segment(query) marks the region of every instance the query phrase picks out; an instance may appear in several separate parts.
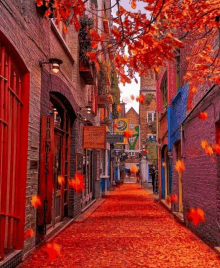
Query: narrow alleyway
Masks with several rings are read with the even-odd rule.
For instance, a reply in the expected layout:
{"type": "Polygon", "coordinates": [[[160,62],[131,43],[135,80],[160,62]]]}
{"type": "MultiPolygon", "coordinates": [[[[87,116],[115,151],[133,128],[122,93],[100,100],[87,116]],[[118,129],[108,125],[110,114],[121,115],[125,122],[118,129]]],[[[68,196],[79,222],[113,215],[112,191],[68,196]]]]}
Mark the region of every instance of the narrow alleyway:
{"type": "Polygon", "coordinates": [[[109,195],[105,197],[106,201],[87,219],[83,222],[75,222],[63,232],[49,243],[58,243],[61,247],[61,256],[56,258],[54,261],[50,261],[45,246],[38,249],[20,266],[25,267],[92,267],[96,268],[109,267],[138,267],[161,268],[182,267],[186,268],[199,267],[201,268],[220,267],[220,258],[205,244],[192,233],[169,216],[169,213],[157,203],[153,201],[146,191],[137,184],[124,184],[109,195]]]}

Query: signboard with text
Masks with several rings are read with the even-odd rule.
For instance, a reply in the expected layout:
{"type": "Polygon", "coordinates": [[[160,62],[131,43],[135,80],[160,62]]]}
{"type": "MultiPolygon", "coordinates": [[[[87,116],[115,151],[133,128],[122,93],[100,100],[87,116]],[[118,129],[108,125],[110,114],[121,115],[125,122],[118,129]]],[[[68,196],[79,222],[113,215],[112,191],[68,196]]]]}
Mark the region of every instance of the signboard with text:
{"type": "Polygon", "coordinates": [[[107,142],[109,143],[113,143],[114,144],[118,142],[123,142],[124,137],[123,136],[123,135],[118,134],[110,135],[112,134],[107,134],[107,142]]]}
{"type": "Polygon", "coordinates": [[[51,223],[52,217],[51,210],[52,212],[52,205],[53,183],[53,178],[54,156],[54,119],[53,115],[49,116],[41,116],[41,144],[40,167],[39,190],[39,194],[42,204],[38,209],[38,219],[37,219],[39,230],[42,233],[46,234],[46,224],[51,223]]]}
{"type": "MultiPolygon", "coordinates": [[[[117,126],[114,130],[116,134],[118,134],[122,135],[125,130],[128,130],[128,119],[126,118],[118,118],[120,119],[116,119],[115,122],[117,126]]],[[[126,138],[124,138],[122,142],[119,143],[121,144],[128,144],[128,142],[126,138]]]]}
{"type": "Polygon", "coordinates": [[[83,148],[86,149],[106,149],[106,126],[84,126],[83,129],[83,148]]]}

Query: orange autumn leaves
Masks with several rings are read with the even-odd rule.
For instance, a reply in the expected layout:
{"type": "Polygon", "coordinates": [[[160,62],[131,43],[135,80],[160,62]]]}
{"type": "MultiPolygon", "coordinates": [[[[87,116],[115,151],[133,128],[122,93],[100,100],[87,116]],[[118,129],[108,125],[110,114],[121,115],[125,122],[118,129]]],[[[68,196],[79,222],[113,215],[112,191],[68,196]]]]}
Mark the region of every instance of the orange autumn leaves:
{"type": "Polygon", "coordinates": [[[171,194],[166,200],[166,201],[168,204],[173,203],[178,201],[178,196],[175,194],[171,194]]]}
{"type": "Polygon", "coordinates": [[[198,116],[200,120],[205,121],[208,117],[208,116],[207,112],[200,112],[198,116]]]}
{"type": "MultiPolygon", "coordinates": [[[[206,154],[211,157],[212,155],[213,157],[214,153],[219,156],[220,156],[220,144],[216,143],[215,143],[212,145],[209,144],[206,140],[202,140],[201,142],[201,146],[205,153],[206,154]]],[[[214,156],[213,161],[215,161],[215,157],[214,156]]]]}
{"type": "Polygon", "coordinates": [[[185,165],[183,161],[181,160],[177,160],[175,166],[175,170],[179,173],[177,174],[182,174],[183,171],[185,171],[185,165]]]}
{"type": "Polygon", "coordinates": [[[138,171],[138,169],[136,165],[132,165],[130,168],[130,172],[134,174],[136,174],[138,171]]]}
{"type": "Polygon", "coordinates": [[[33,207],[37,209],[38,208],[42,206],[42,203],[39,196],[35,195],[36,196],[32,196],[32,198],[31,203],[33,207]]]}
{"type": "Polygon", "coordinates": [[[46,249],[48,253],[50,260],[51,261],[53,261],[56,257],[56,256],[60,257],[61,255],[60,250],[61,252],[61,248],[58,244],[54,243],[52,244],[48,243],[47,245],[47,249],[46,249]]]}
{"type": "MultiPolygon", "coordinates": [[[[69,180],[69,188],[70,188],[74,189],[77,193],[79,193],[84,190],[85,190],[84,185],[84,177],[82,174],[78,173],[76,173],[74,178],[70,179],[69,180]]],[[[50,261],[53,261],[58,255],[58,257],[61,256],[60,249],[61,251],[61,247],[58,244],[54,243],[52,244],[47,244],[47,246],[46,250],[49,256],[50,261]]],[[[33,197],[32,195],[31,203],[33,207],[37,209],[42,206],[42,202],[39,196],[38,195],[34,195],[33,197]]],[[[24,235],[24,239],[26,239],[30,238],[34,236],[34,231],[31,229],[27,229],[24,235]]],[[[59,184],[62,186],[65,184],[65,178],[64,176],[60,174],[57,179],[59,184]]]]}
{"type": "MultiPolygon", "coordinates": [[[[136,101],[140,103],[140,104],[144,104],[145,102],[145,96],[142,94],[141,94],[137,97],[136,97],[136,101]]],[[[135,96],[133,95],[130,96],[131,100],[134,100],[135,98],[135,96]]]]}
{"type": "Polygon", "coordinates": [[[128,139],[132,137],[133,136],[133,132],[130,130],[126,130],[123,132],[123,136],[128,139]]]}
{"type": "Polygon", "coordinates": [[[84,183],[84,176],[82,174],[78,173],[76,173],[75,176],[75,178],[69,180],[69,187],[74,189],[77,193],[80,193],[81,191],[85,190],[84,183]]]}
{"type": "Polygon", "coordinates": [[[205,216],[204,211],[200,208],[190,208],[187,214],[187,217],[188,221],[192,221],[195,226],[197,226],[200,222],[200,221],[204,223],[205,221],[205,216]]]}

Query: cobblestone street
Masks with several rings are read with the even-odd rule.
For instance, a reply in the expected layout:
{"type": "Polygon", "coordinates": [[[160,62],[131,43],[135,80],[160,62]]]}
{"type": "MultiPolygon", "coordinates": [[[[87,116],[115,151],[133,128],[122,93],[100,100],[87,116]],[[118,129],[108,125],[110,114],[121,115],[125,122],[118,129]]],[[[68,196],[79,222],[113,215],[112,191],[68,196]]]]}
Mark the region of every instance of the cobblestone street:
{"type": "Polygon", "coordinates": [[[137,184],[125,184],[105,197],[106,201],[98,208],[84,222],[75,222],[51,241],[49,243],[56,243],[61,246],[61,255],[56,257],[54,261],[49,260],[45,245],[33,252],[26,261],[18,267],[92,267],[96,268],[107,267],[147,267],[152,268],[167,267],[182,267],[186,268],[197,267],[203,268],[216,267],[220,267],[220,259],[212,250],[191,232],[169,216],[169,213],[159,204],[151,199],[149,194],[137,184]]]}

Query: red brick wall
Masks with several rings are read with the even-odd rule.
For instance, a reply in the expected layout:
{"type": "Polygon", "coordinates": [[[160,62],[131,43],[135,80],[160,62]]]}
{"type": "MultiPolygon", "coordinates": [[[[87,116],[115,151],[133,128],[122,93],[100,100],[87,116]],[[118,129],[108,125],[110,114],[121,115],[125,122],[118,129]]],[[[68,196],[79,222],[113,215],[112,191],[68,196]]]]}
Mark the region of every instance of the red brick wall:
{"type": "MultiPolygon", "coordinates": [[[[30,72],[30,107],[29,116],[28,151],[26,197],[26,215],[25,230],[32,228],[35,232],[36,228],[36,210],[31,205],[30,201],[33,195],[38,194],[38,169],[30,169],[30,160],[39,160],[40,126],[40,115],[49,113],[49,92],[54,91],[66,97],[72,107],[72,119],[74,119],[74,113],[78,112],[79,106],[84,107],[87,103],[88,97],[87,88],[84,81],[79,73],[78,54],[79,48],[77,34],[72,25],[68,29],[68,47],[65,46],[61,37],[53,27],[50,22],[46,25],[45,20],[37,11],[35,1],[26,0],[20,1],[10,0],[1,5],[0,22],[0,32],[2,32],[18,52],[30,72]],[[39,61],[46,61],[53,56],[62,60],[61,70],[56,76],[48,74],[51,72],[49,66],[45,64],[42,69],[39,65],[39,61]],[[37,141],[38,146],[32,146],[37,141]]],[[[73,125],[72,132],[72,146],[78,148],[82,153],[82,127],[80,130],[73,125]]],[[[35,237],[25,240],[24,253],[35,247],[35,237]]],[[[71,163],[72,169],[71,174],[74,175],[75,157],[74,148],[71,152],[71,163]]],[[[91,115],[87,117],[93,123],[97,123],[97,118],[94,119],[91,115]]],[[[76,197],[74,203],[79,209],[79,197],[76,197]]],[[[75,208],[74,213],[79,213],[79,211],[75,208]]],[[[87,116],[86,112],[80,112],[85,116],[87,116]]]]}
{"type": "MultiPolygon", "coordinates": [[[[217,165],[219,165],[218,161],[212,161],[212,157],[207,156],[201,147],[201,140],[206,139],[212,145],[215,141],[215,124],[218,120],[220,110],[219,106],[220,100],[219,93],[219,88],[215,88],[209,95],[198,107],[191,115],[190,117],[183,126],[184,134],[182,155],[185,163],[186,170],[183,174],[183,192],[184,214],[185,220],[187,211],[191,207],[199,207],[203,209],[205,213],[205,223],[200,224],[196,229],[191,223],[186,224],[191,228],[196,231],[199,235],[209,242],[217,246],[220,242],[219,226],[218,225],[220,217],[220,194],[219,179],[217,176],[217,165]],[[207,120],[203,122],[198,118],[198,113],[205,109],[209,116],[207,120]]],[[[174,191],[176,191],[176,187],[174,187],[174,191]]]]}

